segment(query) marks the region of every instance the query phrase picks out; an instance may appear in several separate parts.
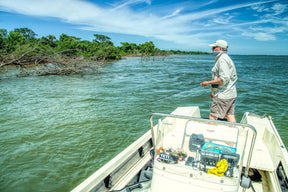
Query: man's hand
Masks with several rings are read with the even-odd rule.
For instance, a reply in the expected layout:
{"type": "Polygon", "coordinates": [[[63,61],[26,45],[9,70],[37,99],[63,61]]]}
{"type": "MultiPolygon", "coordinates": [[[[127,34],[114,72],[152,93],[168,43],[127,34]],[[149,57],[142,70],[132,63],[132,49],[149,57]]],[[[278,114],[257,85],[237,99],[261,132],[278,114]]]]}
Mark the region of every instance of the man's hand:
{"type": "Polygon", "coordinates": [[[211,84],[210,83],[209,81],[205,81],[200,84],[202,87],[205,87],[211,84]]]}

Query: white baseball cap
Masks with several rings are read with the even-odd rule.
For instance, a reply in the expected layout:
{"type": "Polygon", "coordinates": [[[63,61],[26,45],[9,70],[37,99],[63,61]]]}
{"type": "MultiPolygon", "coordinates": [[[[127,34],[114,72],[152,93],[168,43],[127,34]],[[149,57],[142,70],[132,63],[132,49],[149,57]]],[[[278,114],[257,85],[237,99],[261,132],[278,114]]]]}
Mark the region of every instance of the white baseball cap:
{"type": "Polygon", "coordinates": [[[209,45],[211,47],[220,47],[226,49],[228,48],[228,43],[224,40],[218,40],[214,43],[209,45]]]}

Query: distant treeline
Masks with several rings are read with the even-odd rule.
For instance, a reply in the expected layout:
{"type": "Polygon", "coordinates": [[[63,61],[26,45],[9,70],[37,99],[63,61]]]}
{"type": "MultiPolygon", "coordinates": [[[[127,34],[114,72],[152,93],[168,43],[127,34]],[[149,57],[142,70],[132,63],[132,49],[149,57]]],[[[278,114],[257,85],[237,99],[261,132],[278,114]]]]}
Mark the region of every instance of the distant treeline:
{"type": "Polygon", "coordinates": [[[17,28],[9,32],[5,29],[0,29],[0,67],[8,65],[17,65],[44,64],[52,61],[62,61],[79,58],[92,61],[101,61],[119,59],[123,56],[131,55],[132,56],[153,56],[158,55],[181,54],[208,54],[203,52],[193,52],[168,50],[161,50],[155,47],[152,41],[143,43],[138,45],[134,43],[122,42],[120,46],[114,46],[110,38],[104,35],[94,34],[95,38],[91,41],[83,40],[80,38],[63,34],[60,35],[59,39],[52,35],[49,35],[45,37],[36,38],[38,35],[32,30],[28,28],[17,28]]]}

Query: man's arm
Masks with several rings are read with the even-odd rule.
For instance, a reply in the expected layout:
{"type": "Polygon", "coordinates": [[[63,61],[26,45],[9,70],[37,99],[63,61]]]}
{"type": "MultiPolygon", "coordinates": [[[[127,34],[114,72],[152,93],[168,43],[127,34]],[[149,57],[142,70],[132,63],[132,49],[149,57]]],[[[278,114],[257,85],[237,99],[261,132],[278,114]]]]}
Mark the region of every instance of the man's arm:
{"type": "Polygon", "coordinates": [[[217,79],[209,81],[205,81],[200,84],[202,87],[205,87],[209,85],[219,85],[223,84],[223,82],[221,78],[217,78],[217,79]]]}

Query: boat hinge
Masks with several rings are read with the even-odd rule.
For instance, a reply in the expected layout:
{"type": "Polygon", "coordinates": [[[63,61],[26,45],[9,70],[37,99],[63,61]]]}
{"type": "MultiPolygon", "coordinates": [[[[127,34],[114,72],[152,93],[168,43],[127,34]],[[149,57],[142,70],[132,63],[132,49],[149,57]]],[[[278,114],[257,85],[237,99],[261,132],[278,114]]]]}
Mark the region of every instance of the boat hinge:
{"type": "Polygon", "coordinates": [[[151,147],[153,147],[153,141],[151,137],[149,140],[149,142],[151,147]]]}
{"type": "Polygon", "coordinates": [[[110,178],[112,178],[109,174],[104,180],[105,187],[109,189],[112,187],[112,179],[110,178]]]}
{"type": "Polygon", "coordinates": [[[142,157],[144,156],[143,149],[143,147],[140,147],[138,150],[139,156],[142,157]]]}

